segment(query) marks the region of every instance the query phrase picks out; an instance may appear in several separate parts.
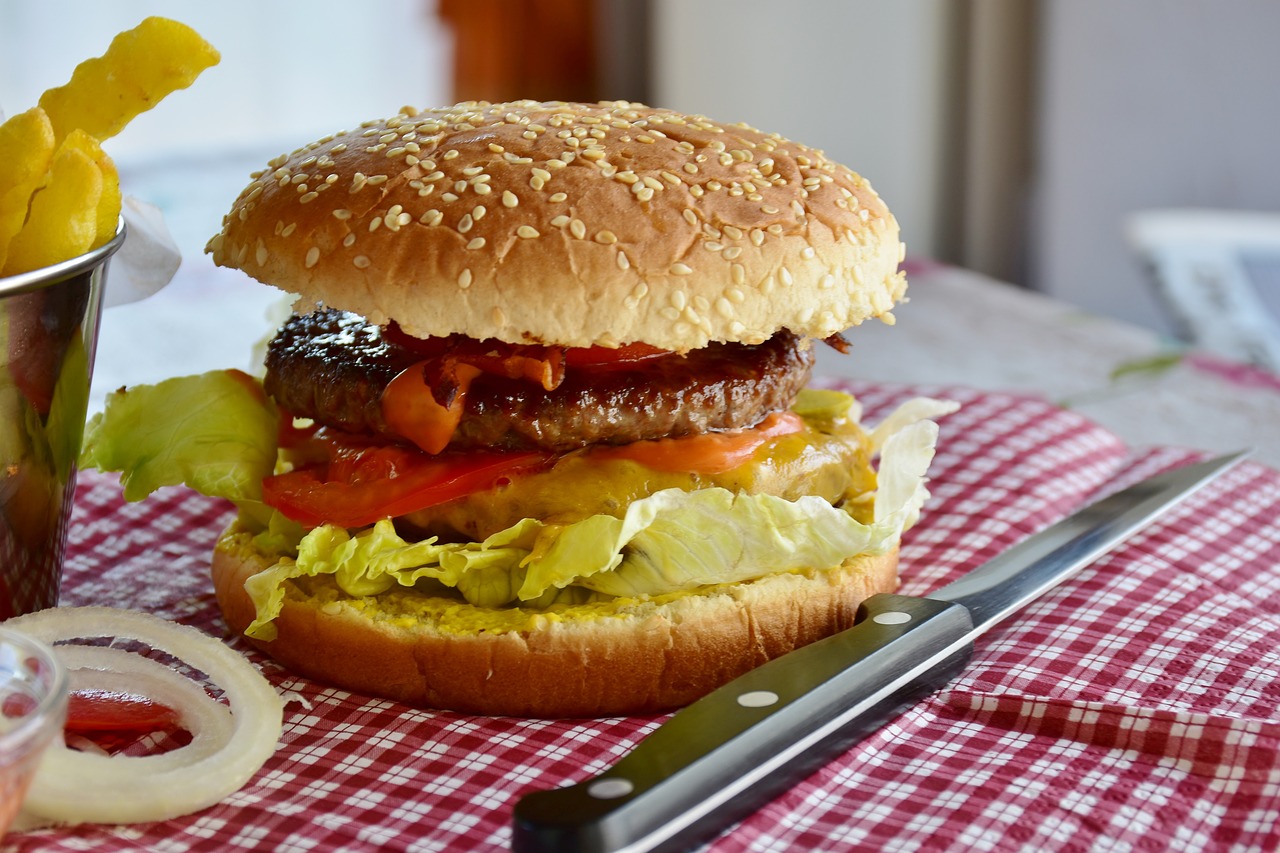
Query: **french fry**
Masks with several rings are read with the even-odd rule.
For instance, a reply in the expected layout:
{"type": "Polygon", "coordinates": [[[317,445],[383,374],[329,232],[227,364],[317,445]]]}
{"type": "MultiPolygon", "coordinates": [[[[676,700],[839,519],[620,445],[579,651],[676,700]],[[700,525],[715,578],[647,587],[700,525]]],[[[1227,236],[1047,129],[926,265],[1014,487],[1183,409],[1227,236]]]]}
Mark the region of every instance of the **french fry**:
{"type": "Polygon", "coordinates": [[[42,109],[35,107],[10,118],[0,125],[0,270],[5,267],[9,244],[21,228],[26,218],[31,197],[44,180],[53,158],[56,142],[52,124],[42,109]]]}
{"type": "Polygon", "coordinates": [[[95,162],[103,176],[103,184],[102,193],[98,201],[96,223],[96,235],[90,248],[96,248],[110,240],[115,234],[122,205],[122,195],[119,184],[118,171],[113,161],[103,150],[97,140],[79,128],[71,132],[63,143],[63,147],[71,147],[82,151],[95,162]]]}
{"type": "Polygon", "coordinates": [[[98,232],[98,209],[103,190],[104,177],[101,170],[90,155],[73,145],[62,145],[55,155],[45,185],[32,197],[27,220],[11,241],[5,265],[0,274],[7,276],[51,265],[83,254],[92,248],[98,232]]]}
{"type": "Polygon", "coordinates": [[[191,28],[179,22],[159,17],[148,17],[135,28],[116,35],[103,56],[84,61],[77,66],[68,84],[45,91],[38,104],[48,113],[57,139],[61,140],[78,127],[101,141],[114,136],[137,115],[149,109],[171,92],[190,86],[202,71],[220,61],[219,53],[191,28]]]}
{"type": "Polygon", "coordinates": [[[99,142],[116,134],[137,116],[174,91],[189,86],[206,69],[219,61],[219,53],[191,28],[170,18],[148,17],[136,27],[115,36],[104,55],[79,63],[67,84],[44,92],[37,106],[0,124],[0,275],[12,275],[71,259],[109,241],[115,234],[122,203],[117,169],[99,142]]]}

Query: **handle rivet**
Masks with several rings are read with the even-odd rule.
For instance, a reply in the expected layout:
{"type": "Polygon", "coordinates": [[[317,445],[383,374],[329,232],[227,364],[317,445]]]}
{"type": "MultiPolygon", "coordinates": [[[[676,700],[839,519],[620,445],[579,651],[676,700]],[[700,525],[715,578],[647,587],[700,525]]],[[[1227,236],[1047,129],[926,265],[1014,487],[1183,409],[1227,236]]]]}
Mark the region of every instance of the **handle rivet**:
{"type": "Polygon", "coordinates": [[[886,625],[897,625],[904,624],[910,621],[912,617],[907,612],[894,611],[890,611],[875,615],[872,621],[879,624],[886,625]]]}
{"type": "Polygon", "coordinates": [[[595,781],[588,786],[587,793],[597,799],[614,799],[626,796],[634,790],[634,785],[630,780],[619,778],[610,778],[595,781]]]}
{"type": "Polygon", "coordinates": [[[761,690],[744,693],[738,696],[737,701],[740,706],[751,708],[758,708],[770,706],[778,702],[779,697],[775,692],[761,690]]]}

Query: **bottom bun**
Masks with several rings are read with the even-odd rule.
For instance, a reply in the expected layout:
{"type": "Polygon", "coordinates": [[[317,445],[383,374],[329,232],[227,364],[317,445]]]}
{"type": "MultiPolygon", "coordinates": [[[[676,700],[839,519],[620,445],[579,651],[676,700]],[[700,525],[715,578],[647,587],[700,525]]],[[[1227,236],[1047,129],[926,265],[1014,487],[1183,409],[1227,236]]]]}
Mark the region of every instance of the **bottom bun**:
{"type": "MultiPolygon", "coordinates": [[[[501,616],[461,602],[431,597],[406,589],[380,595],[376,600],[346,598],[327,577],[289,581],[274,641],[249,641],[293,672],[361,694],[397,700],[417,706],[475,714],[535,717],[591,717],[654,713],[684,706],[760,664],[853,625],[859,604],[870,595],[897,589],[897,551],[857,557],[834,569],[772,575],[750,582],[717,585],[691,593],[624,599],[539,613],[503,611],[501,616]]],[[[256,616],[244,582],[274,562],[253,549],[250,535],[233,529],[223,534],[212,561],[216,597],[231,630],[241,634],[256,616]]]]}

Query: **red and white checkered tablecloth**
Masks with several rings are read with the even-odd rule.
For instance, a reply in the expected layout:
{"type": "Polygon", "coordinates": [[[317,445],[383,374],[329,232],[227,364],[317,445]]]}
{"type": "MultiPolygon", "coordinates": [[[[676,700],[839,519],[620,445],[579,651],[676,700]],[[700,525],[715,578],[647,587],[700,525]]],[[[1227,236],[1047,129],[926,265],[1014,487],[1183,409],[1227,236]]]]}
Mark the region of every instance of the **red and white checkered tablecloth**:
{"type": "MultiPolygon", "coordinates": [[[[962,676],[711,843],[713,851],[873,850],[1275,850],[1280,840],[1280,472],[1246,462],[1073,580],[979,640],[972,664],[962,676]]],[[[607,768],[661,722],[664,717],[561,721],[470,717],[364,699],[291,676],[233,639],[290,699],[280,748],[254,780],[225,802],[192,816],[152,825],[45,830],[8,837],[4,850],[498,850],[510,847],[512,806],[524,792],[582,780],[607,768]]],[[[872,419],[896,402],[920,392],[957,399],[965,408],[944,420],[928,508],[902,550],[903,593],[926,594],[1060,517],[1096,493],[1199,458],[1196,452],[1164,448],[1131,453],[1108,431],[1036,399],[951,388],[890,388],[854,384],[872,419]]],[[[123,504],[111,479],[91,473],[83,476],[63,597],[65,604],[106,604],[150,611],[224,635],[207,576],[207,557],[229,513],[224,505],[176,488],[135,506],[123,504]]]]}

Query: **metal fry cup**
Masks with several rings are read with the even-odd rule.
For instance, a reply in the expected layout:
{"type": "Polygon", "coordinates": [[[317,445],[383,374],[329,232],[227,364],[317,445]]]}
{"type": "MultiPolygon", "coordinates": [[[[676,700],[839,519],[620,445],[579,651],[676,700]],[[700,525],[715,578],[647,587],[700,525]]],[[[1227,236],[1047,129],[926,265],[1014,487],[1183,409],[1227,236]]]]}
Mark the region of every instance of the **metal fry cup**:
{"type": "Polygon", "coordinates": [[[125,240],[125,225],[121,219],[113,240],[82,256],[37,270],[0,279],[0,620],[57,604],[64,552],[75,488],[76,466],[83,435],[108,262],[125,240]]]}

